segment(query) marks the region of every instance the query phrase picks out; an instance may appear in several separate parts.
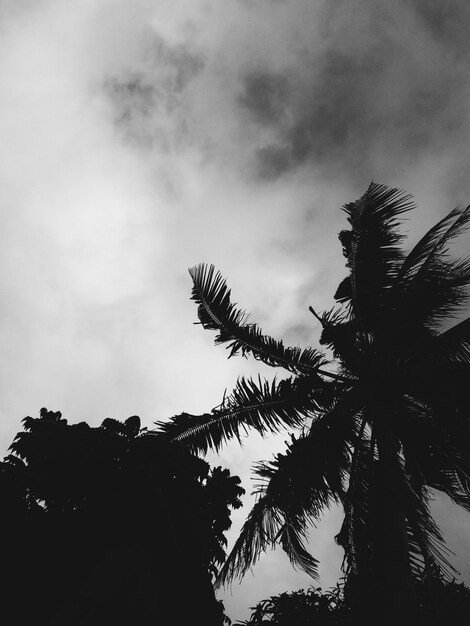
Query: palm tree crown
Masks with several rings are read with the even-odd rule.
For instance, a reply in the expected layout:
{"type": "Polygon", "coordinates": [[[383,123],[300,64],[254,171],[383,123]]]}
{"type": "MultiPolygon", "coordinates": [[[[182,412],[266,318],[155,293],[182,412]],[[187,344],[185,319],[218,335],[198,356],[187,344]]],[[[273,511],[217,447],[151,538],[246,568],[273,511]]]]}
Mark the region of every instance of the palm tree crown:
{"type": "Polygon", "coordinates": [[[307,551],[305,543],[308,527],[331,503],[342,503],[345,519],[337,540],[345,551],[345,569],[350,579],[369,580],[383,576],[389,581],[413,579],[429,572],[453,573],[442,537],[429,512],[430,488],[439,490],[470,511],[470,423],[465,382],[470,374],[470,317],[458,322],[468,301],[470,259],[453,260],[447,245],[470,224],[470,207],[455,209],[430,229],[406,256],[398,229],[400,216],[414,207],[411,195],[372,182],[362,198],[344,207],[350,227],[339,234],[349,273],[335,292],[336,308],[315,316],[323,327],[319,343],[330,349],[333,358],[314,348],[290,348],[266,335],[233,304],[225,281],[213,266],[200,265],[189,270],[193,281],[192,299],[198,304],[198,317],[204,328],[217,331],[215,343],[226,344],[230,355],[251,356],[271,366],[284,368],[291,376],[271,382],[239,378],[235,390],[207,415],[181,414],[158,426],[169,436],[198,451],[217,450],[228,440],[252,427],[263,435],[285,427],[298,429],[283,453],[254,467],[259,480],[256,501],[221,572],[220,583],[244,574],[265,549],[279,542],[293,563],[316,576],[317,561],[307,551]]]}

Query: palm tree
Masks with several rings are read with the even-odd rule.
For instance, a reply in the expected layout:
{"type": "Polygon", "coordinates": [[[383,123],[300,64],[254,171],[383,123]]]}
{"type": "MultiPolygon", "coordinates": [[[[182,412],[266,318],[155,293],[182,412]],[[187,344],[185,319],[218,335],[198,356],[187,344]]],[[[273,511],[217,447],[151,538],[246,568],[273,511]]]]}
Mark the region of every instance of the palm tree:
{"type": "Polygon", "coordinates": [[[225,442],[252,427],[263,435],[284,428],[297,429],[284,453],[254,467],[259,480],[256,501],[218,578],[221,583],[243,575],[266,548],[280,543],[293,563],[315,577],[318,563],[305,547],[308,528],[335,501],[344,507],[344,523],[336,539],[345,551],[344,567],[351,592],[360,601],[362,590],[376,589],[377,611],[385,601],[389,605],[382,623],[391,623],[400,616],[402,623],[412,623],[413,581],[428,575],[451,575],[453,571],[440,531],[428,510],[433,488],[444,492],[455,502],[470,511],[470,424],[466,386],[470,376],[470,318],[461,319],[469,299],[470,259],[452,260],[448,245],[470,225],[470,207],[455,209],[430,229],[406,256],[398,229],[400,216],[414,208],[411,195],[372,182],[361,199],[343,206],[351,228],[339,234],[349,274],[337,287],[335,308],[320,314],[309,308],[322,326],[320,342],[331,354],[310,348],[289,347],[265,335],[232,301],[224,278],[212,266],[200,265],[189,270],[193,281],[192,299],[198,304],[198,317],[204,328],[217,331],[216,344],[226,344],[230,356],[251,356],[271,366],[285,369],[291,376],[273,382],[240,378],[233,392],[209,413],[200,416],[184,413],[158,425],[172,439],[185,443],[194,451],[218,450],[225,442]]]}

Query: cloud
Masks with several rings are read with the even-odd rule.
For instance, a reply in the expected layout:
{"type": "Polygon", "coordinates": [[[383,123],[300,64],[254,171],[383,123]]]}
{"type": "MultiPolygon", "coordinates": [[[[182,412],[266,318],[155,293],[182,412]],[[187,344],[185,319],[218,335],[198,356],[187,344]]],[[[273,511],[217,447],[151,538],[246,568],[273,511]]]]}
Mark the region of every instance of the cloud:
{"type": "Polygon", "coordinates": [[[463,49],[456,50],[455,42],[448,38],[459,18],[455,11],[435,35],[441,9],[414,9],[413,4],[373,2],[336,2],[321,6],[313,3],[309,23],[310,33],[300,33],[295,59],[282,75],[272,74],[268,64],[254,75],[249,70],[244,76],[240,103],[265,144],[255,152],[261,178],[274,178],[306,165],[320,170],[322,176],[344,176],[358,179],[372,173],[378,179],[402,177],[405,168],[413,168],[435,150],[446,151],[456,146],[463,126],[469,127],[465,105],[467,86],[468,43],[461,40],[463,49]],[[322,46],[309,46],[308,38],[321,40],[322,46]],[[266,133],[266,126],[270,126],[272,133],[266,133]]]}
{"type": "MultiPolygon", "coordinates": [[[[224,349],[212,347],[212,336],[196,326],[187,268],[201,261],[214,262],[228,278],[235,298],[267,332],[294,345],[316,345],[320,329],[307,308],[329,308],[334,290],[345,270],[337,233],[345,225],[339,206],[360,196],[371,179],[413,191],[420,206],[409,225],[412,239],[446,210],[469,196],[469,47],[467,34],[470,10],[465,2],[278,1],[138,0],[132,3],[89,0],[74,2],[2,2],[3,31],[0,46],[0,97],[2,101],[0,158],[2,323],[0,365],[4,387],[0,406],[2,443],[5,450],[23,417],[45,405],[71,419],[98,423],[107,416],[123,418],[138,412],[146,425],[181,411],[202,412],[219,403],[225,388],[231,388],[239,374],[272,373],[244,359],[227,361],[224,349]]],[[[232,617],[241,618],[249,605],[288,586],[308,586],[308,578],[293,572],[283,555],[267,556],[257,567],[257,588],[249,580],[227,597],[232,617]]],[[[241,449],[231,445],[220,460],[242,476],[249,490],[249,464],[282,447],[283,436],[269,444],[254,437],[241,449]]],[[[334,583],[341,556],[330,540],[340,516],[336,510],[312,536],[312,550],[322,556],[324,584],[334,583]]],[[[236,513],[233,537],[246,511],[236,513]]],[[[445,520],[450,529],[455,516],[445,520]]]]}
{"type": "Polygon", "coordinates": [[[268,183],[281,178],[308,175],[322,181],[346,184],[358,193],[371,178],[394,184],[413,182],[432,160],[434,171],[439,171],[436,189],[447,186],[446,195],[465,185],[468,148],[461,129],[468,131],[467,98],[468,44],[461,32],[468,12],[464,4],[407,3],[361,2],[314,3],[297,0],[283,2],[227,3],[222,13],[216,3],[193,3],[185,14],[179,7],[171,11],[165,2],[148,24],[134,63],[121,64],[107,80],[115,117],[128,140],[165,150],[167,162],[186,150],[194,159],[224,167],[246,181],[268,183]]]}

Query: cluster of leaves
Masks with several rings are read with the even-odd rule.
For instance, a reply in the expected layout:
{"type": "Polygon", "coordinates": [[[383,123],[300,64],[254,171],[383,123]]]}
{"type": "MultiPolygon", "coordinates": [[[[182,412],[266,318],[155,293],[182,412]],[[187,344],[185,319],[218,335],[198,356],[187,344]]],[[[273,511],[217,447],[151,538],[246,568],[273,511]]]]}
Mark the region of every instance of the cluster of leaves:
{"type": "Polygon", "coordinates": [[[234,626],[260,626],[267,624],[274,626],[339,626],[346,623],[346,617],[348,612],[343,599],[342,588],[338,585],[333,589],[323,592],[320,587],[311,587],[307,590],[300,590],[292,592],[285,592],[262,601],[252,608],[252,613],[249,619],[240,622],[236,622],[234,626]]]}
{"type": "MultiPolygon", "coordinates": [[[[290,592],[285,592],[262,601],[251,609],[250,619],[234,623],[234,626],[352,626],[363,623],[354,613],[344,596],[344,584],[340,584],[325,592],[320,587],[290,592]]],[[[417,585],[418,609],[415,626],[440,626],[445,623],[449,626],[467,626],[470,613],[470,589],[463,584],[453,581],[447,582],[434,578],[420,581],[417,585]]],[[[371,623],[378,625],[382,623],[378,615],[371,623]]]]}
{"type": "MultiPolygon", "coordinates": [[[[108,418],[97,429],[83,423],[69,425],[60,413],[42,409],[39,418],[25,417],[24,430],[17,435],[10,448],[11,452],[0,465],[0,489],[10,544],[5,560],[10,561],[11,588],[22,588],[38,605],[50,603],[43,616],[56,609],[59,599],[68,593],[67,589],[82,585],[99,564],[102,553],[117,554],[124,571],[130,560],[162,587],[153,591],[176,603],[175,588],[181,562],[194,580],[193,586],[195,599],[198,594],[218,610],[210,583],[225,559],[225,532],[230,526],[230,510],[241,506],[240,496],[244,493],[239,479],[220,467],[210,468],[207,462],[194,455],[182,446],[157,433],[140,428],[140,419],[135,415],[123,422],[108,418]]],[[[137,594],[132,582],[126,593],[137,594]]],[[[109,597],[108,606],[117,600],[109,597]]],[[[40,620],[40,609],[34,620],[40,620]]]]}

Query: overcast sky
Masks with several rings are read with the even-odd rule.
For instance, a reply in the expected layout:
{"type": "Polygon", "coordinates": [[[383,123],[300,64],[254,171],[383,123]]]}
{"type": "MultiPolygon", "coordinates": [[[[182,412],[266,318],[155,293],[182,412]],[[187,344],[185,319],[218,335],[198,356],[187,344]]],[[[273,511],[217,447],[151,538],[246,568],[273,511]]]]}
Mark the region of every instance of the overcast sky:
{"type": "MultiPolygon", "coordinates": [[[[0,433],[4,453],[25,414],[36,416],[41,406],[60,411],[71,422],[85,420],[97,426],[106,416],[121,419],[139,413],[145,426],[182,411],[203,412],[218,404],[239,375],[267,371],[243,359],[227,361],[224,349],[213,347],[213,335],[193,325],[196,315],[187,268],[201,261],[213,262],[229,280],[235,300],[268,332],[292,345],[316,345],[320,328],[307,309],[331,307],[334,288],[345,273],[337,232],[346,225],[340,206],[361,196],[371,179],[414,193],[419,206],[408,222],[411,240],[456,204],[470,202],[470,6],[467,1],[291,0],[2,0],[0,7],[0,209],[1,368],[0,433]]],[[[246,618],[247,608],[268,595],[310,585],[309,577],[293,571],[281,551],[266,556],[242,585],[223,596],[231,618],[246,618]]],[[[439,499],[435,508],[465,580],[470,584],[470,517],[439,499]]],[[[321,561],[322,586],[335,584],[342,554],[331,540],[340,527],[340,514],[334,510],[312,535],[311,550],[321,561]]],[[[280,449],[284,437],[266,442],[253,435],[242,450],[231,445],[219,460],[240,476],[250,492],[249,464],[280,449]]],[[[239,529],[246,511],[234,515],[234,532],[239,529]]]]}

